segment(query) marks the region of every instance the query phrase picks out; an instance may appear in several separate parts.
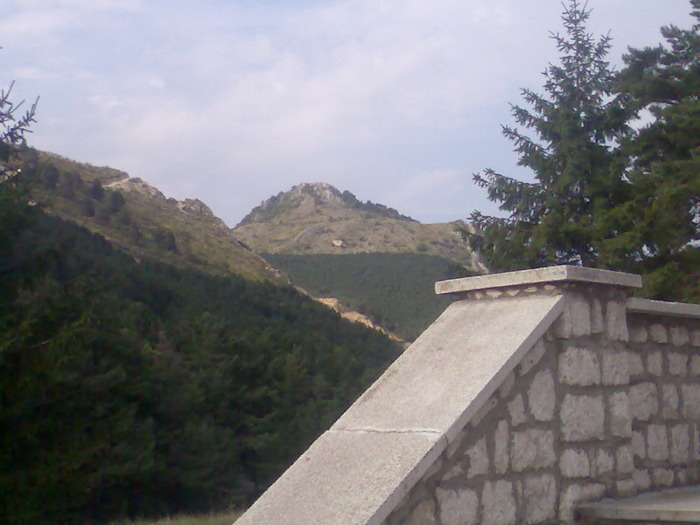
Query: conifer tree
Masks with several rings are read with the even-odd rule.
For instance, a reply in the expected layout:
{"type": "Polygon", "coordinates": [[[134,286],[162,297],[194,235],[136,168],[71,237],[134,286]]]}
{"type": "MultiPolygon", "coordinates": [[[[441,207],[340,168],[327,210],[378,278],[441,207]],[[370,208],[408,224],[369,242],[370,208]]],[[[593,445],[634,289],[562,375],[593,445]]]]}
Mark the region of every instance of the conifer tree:
{"type": "Polygon", "coordinates": [[[468,235],[473,247],[479,250],[493,270],[515,269],[550,264],[575,264],[592,265],[596,259],[598,238],[605,237],[606,232],[596,231],[595,216],[621,197],[625,188],[621,160],[613,146],[628,132],[626,112],[618,98],[612,98],[613,75],[606,59],[610,46],[610,36],[595,39],[585,28],[591,12],[578,0],[570,0],[565,7],[562,17],[565,33],[552,35],[560,54],[559,64],[549,64],[544,73],[544,94],[539,94],[529,89],[521,90],[527,107],[512,105],[512,113],[517,123],[533,134],[529,135],[522,129],[504,126],[503,133],[514,145],[519,157],[518,164],[533,170],[534,182],[526,182],[497,173],[490,169],[474,175],[475,183],[487,189],[490,200],[500,203],[499,208],[510,215],[506,218],[491,217],[473,211],[471,218],[477,232],[468,235]]]}
{"type": "Polygon", "coordinates": [[[645,295],[660,299],[700,301],[700,98],[700,0],[691,0],[695,24],[689,31],[670,25],[660,29],[666,43],[652,48],[630,49],[624,59],[626,66],[618,75],[616,87],[634,113],[644,116],[651,114],[652,119],[636,131],[623,145],[623,150],[630,160],[630,169],[628,174],[629,198],[612,209],[600,220],[620,233],[600,243],[600,258],[608,265],[644,274],[645,295]]]}

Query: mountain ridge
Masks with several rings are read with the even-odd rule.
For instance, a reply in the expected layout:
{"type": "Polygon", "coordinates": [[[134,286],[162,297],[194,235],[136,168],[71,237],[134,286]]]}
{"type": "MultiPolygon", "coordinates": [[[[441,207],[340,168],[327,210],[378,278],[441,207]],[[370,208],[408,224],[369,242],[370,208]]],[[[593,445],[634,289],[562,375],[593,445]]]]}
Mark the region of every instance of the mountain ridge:
{"type": "Polygon", "coordinates": [[[443,223],[424,224],[384,205],[361,201],[348,191],[342,192],[329,183],[301,183],[264,201],[250,212],[232,231],[235,237],[258,253],[322,254],[373,253],[423,253],[443,257],[479,271],[484,271],[477,259],[464,242],[458,228],[469,227],[462,221],[443,223]]]}

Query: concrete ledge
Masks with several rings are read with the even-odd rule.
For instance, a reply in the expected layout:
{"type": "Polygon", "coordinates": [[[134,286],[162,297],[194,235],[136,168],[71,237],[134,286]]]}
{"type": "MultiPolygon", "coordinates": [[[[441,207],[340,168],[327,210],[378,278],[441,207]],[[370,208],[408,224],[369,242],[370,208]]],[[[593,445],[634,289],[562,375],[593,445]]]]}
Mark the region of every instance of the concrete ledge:
{"type": "Polygon", "coordinates": [[[631,498],[619,500],[604,500],[597,503],[581,505],[577,508],[581,515],[586,518],[642,522],[672,523],[676,522],[691,523],[700,523],[700,486],[696,486],[644,494],[631,498]]]}
{"type": "Polygon", "coordinates": [[[563,311],[565,299],[562,295],[528,295],[505,298],[500,301],[456,301],[433,323],[339,419],[332,428],[320,437],[237,521],[236,525],[380,525],[501,384],[508,375],[563,311]]]}
{"type": "Polygon", "coordinates": [[[626,307],[628,312],[658,315],[667,315],[679,317],[700,318],[700,305],[696,304],[660,301],[640,298],[631,298],[627,300],[626,307]]]}
{"type": "Polygon", "coordinates": [[[563,265],[504,273],[494,274],[436,282],[435,289],[437,294],[454,294],[479,290],[560,282],[584,282],[631,288],[641,288],[642,284],[641,276],[627,273],[581,267],[577,266],[563,265]]]}

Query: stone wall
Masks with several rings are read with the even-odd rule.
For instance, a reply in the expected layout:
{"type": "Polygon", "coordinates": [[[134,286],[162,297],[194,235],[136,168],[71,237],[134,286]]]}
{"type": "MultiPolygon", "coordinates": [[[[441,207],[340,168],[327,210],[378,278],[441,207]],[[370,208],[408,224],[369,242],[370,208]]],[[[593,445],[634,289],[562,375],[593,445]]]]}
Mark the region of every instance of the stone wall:
{"type": "MultiPolygon", "coordinates": [[[[562,293],[567,299],[563,313],[476,414],[385,521],[385,525],[455,525],[482,524],[486,525],[574,523],[577,503],[630,496],[646,490],[697,483],[700,437],[700,323],[698,319],[627,312],[627,298],[623,288],[593,284],[569,283],[557,286],[526,288],[531,293],[562,293]]],[[[464,293],[463,300],[498,301],[525,291],[526,287],[464,293]]]]}
{"type": "MultiPolygon", "coordinates": [[[[609,505],[630,504],[616,500],[669,487],[688,486],[700,482],[700,306],[629,299],[630,289],[642,287],[640,276],[581,267],[561,266],[437,282],[436,292],[455,295],[455,301],[320,438],[282,475],[236,523],[242,525],[542,525],[583,523],[581,516],[598,525],[611,517],[609,505]]],[[[659,502],[658,493],[640,498],[659,502]]]]}

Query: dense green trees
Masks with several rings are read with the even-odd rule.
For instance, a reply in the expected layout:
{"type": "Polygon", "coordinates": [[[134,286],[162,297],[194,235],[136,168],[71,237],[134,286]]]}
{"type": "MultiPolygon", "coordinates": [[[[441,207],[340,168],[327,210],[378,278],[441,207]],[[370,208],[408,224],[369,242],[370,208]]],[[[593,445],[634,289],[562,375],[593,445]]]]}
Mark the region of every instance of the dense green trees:
{"type": "Polygon", "coordinates": [[[382,335],[342,320],[332,312],[288,288],[231,277],[215,277],[144,260],[138,264],[98,236],[18,202],[13,213],[3,208],[0,232],[9,240],[0,253],[0,470],[0,522],[9,524],[105,522],[116,517],[196,511],[247,503],[262,490],[398,355],[399,349],[382,335]]]}
{"type": "MultiPolygon", "coordinates": [[[[596,40],[585,30],[590,11],[576,0],[570,0],[562,16],[566,35],[553,35],[561,55],[559,64],[547,67],[543,95],[523,89],[523,96],[528,107],[512,106],[516,122],[533,133],[533,137],[516,128],[503,127],[504,135],[513,142],[521,164],[534,172],[534,183],[523,182],[488,170],[473,177],[508,216],[504,218],[487,217],[476,211],[471,216],[478,233],[471,235],[471,243],[482,253],[493,270],[514,269],[553,264],[578,264],[645,273],[647,294],[659,298],[700,298],[697,286],[699,264],[697,250],[699,218],[698,187],[698,25],[688,32],[672,27],[663,29],[670,46],[631,52],[626,58],[627,67],[616,76],[606,61],[610,43],[609,36],[596,40]],[[640,127],[635,120],[643,109],[651,110],[652,122],[640,127]]],[[[691,0],[697,17],[698,0],[691,0]]]]}
{"type": "Polygon", "coordinates": [[[692,29],[686,30],[673,26],[664,27],[661,31],[666,43],[653,48],[631,49],[624,58],[626,66],[618,75],[616,89],[635,113],[645,117],[645,110],[651,119],[623,144],[621,150],[629,161],[627,198],[611,211],[607,219],[619,234],[601,242],[601,258],[609,265],[645,274],[645,293],[652,297],[700,301],[700,210],[700,63],[700,0],[691,0],[696,23],[692,29]]]}

